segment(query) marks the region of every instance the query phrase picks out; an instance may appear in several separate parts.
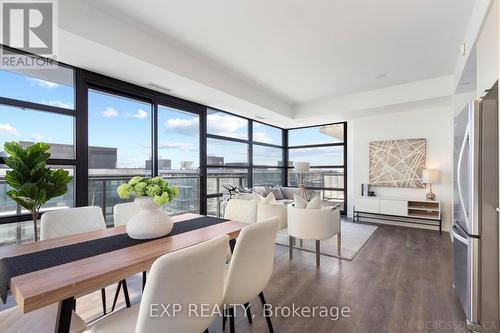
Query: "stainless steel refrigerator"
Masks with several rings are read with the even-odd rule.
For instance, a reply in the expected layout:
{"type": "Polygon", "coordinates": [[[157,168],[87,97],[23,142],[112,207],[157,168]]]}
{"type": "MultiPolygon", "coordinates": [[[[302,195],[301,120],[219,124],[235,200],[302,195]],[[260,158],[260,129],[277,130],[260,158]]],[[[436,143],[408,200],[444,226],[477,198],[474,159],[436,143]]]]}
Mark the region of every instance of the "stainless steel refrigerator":
{"type": "Polygon", "coordinates": [[[499,310],[499,225],[496,209],[498,205],[499,172],[498,167],[498,92],[496,84],[481,101],[470,102],[464,110],[455,117],[454,126],[454,224],[452,228],[454,265],[454,284],[455,292],[464,310],[468,326],[475,331],[497,332],[499,328],[498,324],[499,310]],[[492,324],[496,329],[492,330],[492,324]]]}

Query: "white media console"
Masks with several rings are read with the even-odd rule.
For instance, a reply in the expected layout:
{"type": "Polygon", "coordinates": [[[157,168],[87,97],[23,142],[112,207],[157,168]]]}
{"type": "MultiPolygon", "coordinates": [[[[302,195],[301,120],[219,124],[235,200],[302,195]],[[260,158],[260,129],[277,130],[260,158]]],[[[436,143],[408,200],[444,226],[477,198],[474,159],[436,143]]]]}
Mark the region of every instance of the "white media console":
{"type": "Polygon", "coordinates": [[[441,205],[439,201],[385,197],[354,197],[353,218],[354,222],[359,222],[361,218],[376,219],[396,222],[413,223],[434,226],[439,228],[439,232],[442,233],[442,226],[441,205]]]}

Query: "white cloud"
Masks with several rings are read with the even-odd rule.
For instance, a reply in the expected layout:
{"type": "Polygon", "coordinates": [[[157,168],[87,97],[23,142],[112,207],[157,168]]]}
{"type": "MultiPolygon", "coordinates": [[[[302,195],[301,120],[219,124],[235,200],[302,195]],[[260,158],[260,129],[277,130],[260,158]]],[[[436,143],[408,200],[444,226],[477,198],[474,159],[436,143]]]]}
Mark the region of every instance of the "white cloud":
{"type": "Polygon", "coordinates": [[[166,129],[174,132],[186,135],[193,136],[199,134],[199,118],[187,119],[176,118],[172,118],[165,121],[164,125],[166,129]]]}
{"type": "Polygon", "coordinates": [[[27,79],[30,83],[31,86],[36,86],[34,85],[47,89],[51,89],[59,87],[59,84],[53,82],[40,79],[32,78],[27,78],[27,79]]]}
{"type": "Polygon", "coordinates": [[[135,114],[126,113],[126,118],[133,117],[133,118],[142,119],[146,118],[148,114],[147,113],[147,112],[141,109],[138,109],[135,114]]]}
{"type": "Polygon", "coordinates": [[[239,137],[243,137],[246,136],[236,133],[239,129],[248,127],[248,121],[245,119],[229,115],[216,113],[212,114],[207,114],[207,127],[210,132],[211,133],[224,136],[239,137]]]}
{"type": "Polygon", "coordinates": [[[7,123],[8,124],[0,124],[0,134],[4,134],[16,137],[20,137],[21,135],[21,133],[15,128],[11,125],[7,123]]]}
{"type": "Polygon", "coordinates": [[[42,105],[43,104],[49,105],[62,108],[72,108],[72,105],[68,103],[67,103],[57,100],[53,101],[42,101],[42,105]]]}
{"type": "Polygon", "coordinates": [[[186,151],[188,151],[194,148],[193,144],[189,143],[177,142],[170,142],[168,143],[164,143],[159,145],[159,149],[176,149],[186,151]]]}
{"type": "Polygon", "coordinates": [[[33,140],[36,142],[44,141],[45,140],[45,136],[41,134],[37,133],[34,133],[32,136],[33,140]]]}
{"type": "Polygon", "coordinates": [[[100,112],[100,115],[105,118],[113,118],[118,116],[118,113],[114,108],[110,107],[106,107],[106,109],[104,111],[100,112]]]}
{"type": "Polygon", "coordinates": [[[268,133],[262,132],[253,132],[253,140],[255,141],[267,143],[273,144],[274,142],[275,141],[266,134],[268,133]]]}

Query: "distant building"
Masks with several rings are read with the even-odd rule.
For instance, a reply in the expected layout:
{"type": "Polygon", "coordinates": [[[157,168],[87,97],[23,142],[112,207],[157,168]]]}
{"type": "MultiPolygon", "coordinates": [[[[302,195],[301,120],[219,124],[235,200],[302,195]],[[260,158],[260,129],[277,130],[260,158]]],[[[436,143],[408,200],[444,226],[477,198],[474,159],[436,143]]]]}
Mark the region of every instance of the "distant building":
{"type": "Polygon", "coordinates": [[[88,157],[89,169],[112,169],[116,168],[117,162],[117,148],[97,147],[89,146],[89,153],[88,157]]]}
{"type": "MultiPolygon", "coordinates": [[[[171,170],[171,160],[169,159],[159,159],[158,162],[158,170],[171,170]]],[[[152,169],[152,165],[151,160],[146,160],[145,162],[145,166],[147,170],[151,170],[152,169]]]]}
{"type": "MultiPolygon", "coordinates": [[[[117,148],[89,146],[88,157],[89,169],[115,169],[117,162],[117,148]]],[[[64,144],[49,143],[51,147],[50,147],[49,151],[52,159],[71,159],[75,158],[74,145],[64,144]]],[[[26,141],[19,141],[20,145],[25,148],[31,146],[36,142],[26,141]]]]}
{"type": "Polygon", "coordinates": [[[225,164],[226,166],[239,167],[248,167],[248,163],[244,162],[230,162],[225,164]]]}
{"type": "Polygon", "coordinates": [[[189,170],[194,169],[194,162],[190,161],[181,161],[180,165],[180,169],[183,170],[189,170]]]}
{"type": "Polygon", "coordinates": [[[224,157],[212,156],[207,156],[207,165],[211,165],[215,166],[216,165],[224,165],[224,157]]]}

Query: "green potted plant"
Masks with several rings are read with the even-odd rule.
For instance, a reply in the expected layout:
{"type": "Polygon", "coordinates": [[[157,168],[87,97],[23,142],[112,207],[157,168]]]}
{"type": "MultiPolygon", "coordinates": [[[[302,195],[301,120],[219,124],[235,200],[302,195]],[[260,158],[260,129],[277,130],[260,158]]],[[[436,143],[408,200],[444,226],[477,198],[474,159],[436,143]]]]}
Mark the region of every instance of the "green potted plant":
{"type": "Polygon", "coordinates": [[[166,235],[172,230],[173,222],[170,216],[161,209],[161,206],[177,198],[179,194],[178,186],[171,186],[162,177],[146,178],[137,176],[132,178],[129,182],[121,185],[116,190],[121,199],[129,199],[135,195],[134,203],[139,209],[138,213],[131,217],[126,226],[126,231],[131,238],[138,239],[151,239],[161,237],[166,235]]]}
{"type": "Polygon", "coordinates": [[[38,240],[37,222],[40,214],[40,210],[45,203],[51,199],[62,195],[66,193],[68,189],[67,185],[72,181],[73,177],[69,175],[68,171],[61,169],[51,169],[46,166],[47,161],[50,157],[49,151],[50,145],[46,143],[37,143],[25,148],[24,148],[16,142],[8,142],[4,144],[4,149],[9,155],[6,160],[6,166],[13,170],[6,171],[6,183],[12,188],[6,193],[10,198],[29,211],[32,215],[35,241],[38,240]]]}

